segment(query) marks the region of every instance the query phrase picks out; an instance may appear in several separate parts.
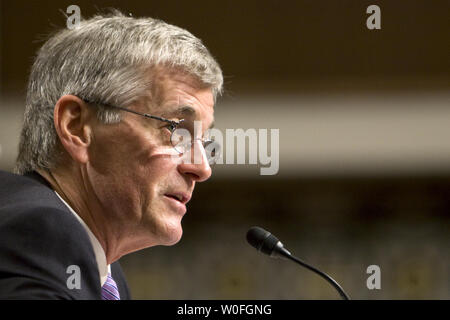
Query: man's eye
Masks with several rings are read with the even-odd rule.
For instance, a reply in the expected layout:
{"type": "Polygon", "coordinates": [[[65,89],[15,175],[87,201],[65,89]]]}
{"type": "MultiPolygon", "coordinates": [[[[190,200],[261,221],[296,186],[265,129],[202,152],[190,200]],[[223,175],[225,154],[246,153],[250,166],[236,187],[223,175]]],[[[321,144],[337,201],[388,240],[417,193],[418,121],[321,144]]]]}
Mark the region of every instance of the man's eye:
{"type": "Polygon", "coordinates": [[[165,126],[163,127],[167,129],[167,132],[168,130],[171,134],[175,129],[175,126],[172,124],[168,124],[165,126]]]}

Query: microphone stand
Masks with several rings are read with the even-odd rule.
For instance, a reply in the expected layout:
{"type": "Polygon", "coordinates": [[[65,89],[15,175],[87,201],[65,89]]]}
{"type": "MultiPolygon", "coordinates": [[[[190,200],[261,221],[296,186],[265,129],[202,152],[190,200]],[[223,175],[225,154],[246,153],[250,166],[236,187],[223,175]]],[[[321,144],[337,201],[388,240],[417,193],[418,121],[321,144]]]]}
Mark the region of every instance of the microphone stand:
{"type": "Polygon", "coordinates": [[[325,273],[309,265],[298,258],[290,254],[284,256],[287,257],[287,258],[314,272],[329,282],[339,293],[343,300],[350,300],[350,298],[345,292],[342,288],[335,280],[325,273]]]}

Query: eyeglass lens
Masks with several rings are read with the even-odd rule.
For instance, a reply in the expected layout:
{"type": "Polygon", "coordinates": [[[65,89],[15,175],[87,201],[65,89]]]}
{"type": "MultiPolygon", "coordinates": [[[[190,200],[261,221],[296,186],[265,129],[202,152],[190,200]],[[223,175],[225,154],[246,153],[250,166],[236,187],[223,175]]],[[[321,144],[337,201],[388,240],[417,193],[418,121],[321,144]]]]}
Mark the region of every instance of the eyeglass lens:
{"type": "Polygon", "coordinates": [[[190,121],[184,121],[172,132],[171,139],[171,143],[175,150],[181,154],[183,154],[189,151],[195,143],[193,143],[197,140],[201,140],[203,147],[204,147],[207,158],[210,165],[214,165],[220,156],[221,146],[215,141],[210,139],[208,135],[202,138],[194,138],[194,124],[190,121]]]}

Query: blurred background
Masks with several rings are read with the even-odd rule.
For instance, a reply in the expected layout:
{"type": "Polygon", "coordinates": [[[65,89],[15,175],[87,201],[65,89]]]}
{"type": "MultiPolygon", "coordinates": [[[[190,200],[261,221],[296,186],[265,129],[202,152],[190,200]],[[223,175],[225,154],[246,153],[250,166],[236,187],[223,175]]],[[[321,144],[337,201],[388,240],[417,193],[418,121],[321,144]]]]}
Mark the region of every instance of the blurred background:
{"type": "Polygon", "coordinates": [[[418,0],[400,1],[231,1],[8,1],[0,0],[0,76],[0,169],[11,171],[15,160],[24,107],[27,77],[36,51],[49,32],[67,25],[62,13],[71,4],[79,5],[83,16],[89,17],[103,8],[113,7],[136,16],[151,16],[187,29],[202,40],[223,67],[226,92],[216,105],[216,128],[280,129],[280,162],[278,175],[261,176],[259,165],[217,165],[212,179],[197,186],[183,221],[184,236],[179,243],[171,247],[153,247],[122,257],[121,262],[135,299],[338,299],[338,294],[324,280],[292,263],[263,256],[246,244],[245,235],[249,227],[258,225],[276,234],[291,252],[334,277],[354,299],[450,299],[450,29],[449,22],[450,2],[418,0]],[[373,3],[381,7],[381,30],[368,30],[366,8],[373,3]],[[381,289],[369,290],[366,285],[368,265],[378,265],[381,270],[381,289]]]}

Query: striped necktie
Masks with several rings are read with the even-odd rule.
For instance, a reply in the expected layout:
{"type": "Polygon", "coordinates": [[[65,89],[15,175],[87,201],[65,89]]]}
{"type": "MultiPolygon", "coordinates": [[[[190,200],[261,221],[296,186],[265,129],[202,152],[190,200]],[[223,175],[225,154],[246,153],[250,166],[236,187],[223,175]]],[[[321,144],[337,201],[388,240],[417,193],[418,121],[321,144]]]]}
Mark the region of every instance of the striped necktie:
{"type": "Polygon", "coordinates": [[[118,290],[117,285],[113,278],[112,278],[110,272],[107,276],[107,280],[106,281],[102,287],[101,293],[102,297],[102,300],[120,300],[120,295],[118,290]]]}

